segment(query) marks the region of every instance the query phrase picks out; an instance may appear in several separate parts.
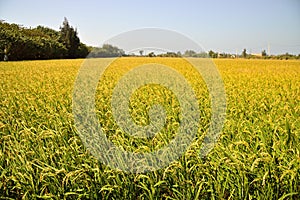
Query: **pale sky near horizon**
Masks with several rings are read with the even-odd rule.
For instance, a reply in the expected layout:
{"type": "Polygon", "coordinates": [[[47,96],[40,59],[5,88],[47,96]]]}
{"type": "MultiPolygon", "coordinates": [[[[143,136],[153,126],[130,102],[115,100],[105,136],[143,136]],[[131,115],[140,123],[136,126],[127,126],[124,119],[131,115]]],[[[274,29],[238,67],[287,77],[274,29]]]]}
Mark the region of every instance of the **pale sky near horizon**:
{"type": "Polygon", "coordinates": [[[77,28],[81,41],[86,44],[96,46],[100,45],[114,36],[124,32],[140,28],[151,27],[173,30],[185,35],[204,47],[205,50],[212,50],[220,52],[241,53],[244,47],[251,53],[260,53],[263,49],[267,50],[269,43],[271,54],[279,54],[288,52],[295,54],[300,54],[300,0],[255,0],[251,1],[239,0],[209,0],[189,0],[185,1],[173,0],[117,0],[105,1],[101,0],[97,1],[55,0],[48,1],[36,0],[0,0],[0,19],[4,20],[10,23],[22,24],[26,27],[34,27],[38,25],[43,25],[58,30],[64,18],[67,17],[71,25],[77,28]]]}

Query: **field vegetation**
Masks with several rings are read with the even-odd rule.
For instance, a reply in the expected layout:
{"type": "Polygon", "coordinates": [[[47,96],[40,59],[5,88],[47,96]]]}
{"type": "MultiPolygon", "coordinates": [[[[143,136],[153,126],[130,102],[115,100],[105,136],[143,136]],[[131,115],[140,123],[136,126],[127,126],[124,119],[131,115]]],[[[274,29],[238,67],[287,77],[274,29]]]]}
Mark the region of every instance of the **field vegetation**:
{"type": "Polygon", "coordinates": [[[121,58],[109,68],[99,82],[96,98],[97,116],[109,139],[125,149],[132,151],[152,151],[168,143],[175,134],[178,123],[178,103],[172,93],[156,85],[143,87],[133,95],[130,107],[133,120],[142,125],[149,123],[147,109],[153,102],[162,104],[166,107],[168,122],[163,131],[153,139],[146,140],[132,138],[120,131],[113,120],[109,102],[112,90],[119,78],[129,70],[126,63],[137,65],[153,62],[169,65],[183,74],[192,85],[198,98],[201,118],[198,134],[190,149],[179,159],[163,169],[142,174],[132,174],[109,168],[92,156],[82,142],[74,125],[72,110],[72,95],[74,83],[83,59],[11,62],[0,62],[0,199],[300,199],[300,60],[258,60],[236,59],[213,59],[224,81],[227,101],[226,119],[222,134],[215,147],[205,158],[201,159],[198,154],[202,139],[210,120],[210,100],[205,86],[198,75],[188,66],[181,63],[180,58],[121,58]]]}

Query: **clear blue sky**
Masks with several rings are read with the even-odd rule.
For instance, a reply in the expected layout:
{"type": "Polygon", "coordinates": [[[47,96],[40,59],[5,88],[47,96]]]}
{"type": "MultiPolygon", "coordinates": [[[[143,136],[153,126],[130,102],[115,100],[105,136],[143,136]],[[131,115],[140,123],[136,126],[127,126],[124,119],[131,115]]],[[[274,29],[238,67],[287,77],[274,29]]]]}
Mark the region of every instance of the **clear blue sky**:
{"type": "Polygon", "coordinates": [[[146,27],[166,28],[186,35],[201,45],[207,50],[211,49],[216,51],[223,52],[240,53],[244,47],[250,52],[255,53],[260,53],[262,49],[266,49],[269,42],[272,55],[273,54],[289,52],[299,54],[300,52],[300,0],[207,0],[205,1],[199,0],[105,0],[89,1],[91,0],[80,1],[73,0],[0,0],[0,18],[8,22],[13,23],[21,24],[27,27],[34,27],[38,25],[43,25],[58,30],[65,16],[73,27],[77,27],[81,41],[89,45],[98,46],[113,36],[123,32],[146,27]]]}

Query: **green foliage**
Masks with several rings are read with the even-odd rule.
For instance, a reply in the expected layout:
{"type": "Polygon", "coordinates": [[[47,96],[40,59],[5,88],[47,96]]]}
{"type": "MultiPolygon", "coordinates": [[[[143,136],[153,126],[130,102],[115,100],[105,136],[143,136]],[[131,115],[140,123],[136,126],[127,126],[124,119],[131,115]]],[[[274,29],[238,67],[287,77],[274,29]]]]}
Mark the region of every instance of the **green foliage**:
{"type": "Polygon", "coordinates": [[[183,55],[183,57],[190,57],[203,58],[207,58],[209,56],[208,53],[204,52],[200,52],[198,53],[193,50],[186,50],[183,55]]]}
{"type": "Polygon", "coordinates": [[[109,44],[103,44],[103,46],[101,48],[97,47],[98,48],[93,48],[92,52],[89,55],[89,57],[94,57],[92,58],[100,57],[98,58],[105,57],[119,57],[125,54],[125,52],[121,49],[119,49],[119,48],[109,44]]]}
{"type": "Polygon", "coordinates": [[[243,49],[242,53],[242,57],[245,58],[247,57],[247,53],[246,49],[243,49]]]}
{"type": "Polygon", "coordinates": [[[300,59],[300,56],[299,55],[297,56],[287,53],[284,54],[275,56],[276,59],[284,60],[295,59],[300,59]]]}
{"type": "Polygon", "coordinates": [[[142,50],[139,51],[141,57],[142,56],[143,56],[144,51],[142,50]]]}
{"type": "Polygon", "coordinates": [[[160,54],[156,55],[159,57],[181,57],[181,54],[180,54],[173,52],[169,52],[160,54]]]}
{"type": "Polygon", "coordinates": [[[88,54],[88,50],[85,45],[80,43],[79,39],[76,31],[70,32],[71,40],[71,44],[62,42],[63,35],[62,33],[46,27],[40,26],[33,28],[25,28],[20,25],[14,24],[10,24],[0,20],[0,59],[3,60],[4,56],[7,55],[9,60],[24,60],[47,59],[56,59],[69,57],[71,58],[80,57],[84,57],[88,54]],[[76,43],[75,45],[74,40],[76,43]]]}
{"type": "Polygon", "coordinates": [[[86,57],[88,53],[88,51],[87,47],[83,44],[80,43],[80,40],[78,36],[77,30],[70,26],[68,21],[67,18],[64,18],[63,26],[60,29],[60,40],[64,45],[67,49],[67,53],[66,57],[69,58],[75,58],[82,57],[86,57]]]}
{"type": "Polygon", "coordinates": [[[150,52],[148,55],[148,57],[156,57],[155,53],[154,52],[150,52]]]}
{"type": "Polygon", "coordinates": [[[187,50],[185,51],[183,56],[186,57],[196,57],[196,53],[197,54],[194,50],[187,50]]]}
{"type": "Polygon", "coordinates": [[[209,57],[212,58],[217,58],[218,57],[218,53],[215,52],[211,50],[208,52],[209,57]]]}

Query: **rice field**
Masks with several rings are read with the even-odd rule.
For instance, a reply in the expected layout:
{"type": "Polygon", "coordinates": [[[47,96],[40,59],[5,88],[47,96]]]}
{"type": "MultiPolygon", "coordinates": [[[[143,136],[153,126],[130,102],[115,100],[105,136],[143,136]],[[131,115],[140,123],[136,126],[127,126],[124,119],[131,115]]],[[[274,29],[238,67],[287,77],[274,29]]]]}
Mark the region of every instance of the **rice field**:
{"type": "Polygon", "coordinates": [[[132,97],[129,110],[135,123],[146,126],[150,121],[147,112],[154,103],[162,104],[166,110],[167,122],[162,131],[153,138],[147,139],[131,137],[119,129],[112,116],[110,100],[114,86],[123,75],[132,67],[151,62],[156,62],[171,66],[183,74],[193,87],[198,100],[201,117],[197,136],[186,153],[176,161],[163,168],[156,171],[135,174],[113,169],[98,161],[83,144],[74,123],[72,108],[72,93],[77,74],[83,60],[59,60],[12,62],[0,62],[0,199],[300,199],[300,60],[275,60],[217,59],[213,60],[221,75],[225,84],[227,106],[226,111],[226,118],[222,134],[213,150],[203,158],[199,157],[199,149],[210,120],[210,97],[203,81],[190,67],[177,58],[121,58],[110,67],[100,79],[95,100],[97,117],[107,137],[115,144],[129,151],[136,152],[149,152],[160,148],[172,140],[178,127],[179,103],[171,92],[158,85],[150,85],[140,88],[132,97]]]}

